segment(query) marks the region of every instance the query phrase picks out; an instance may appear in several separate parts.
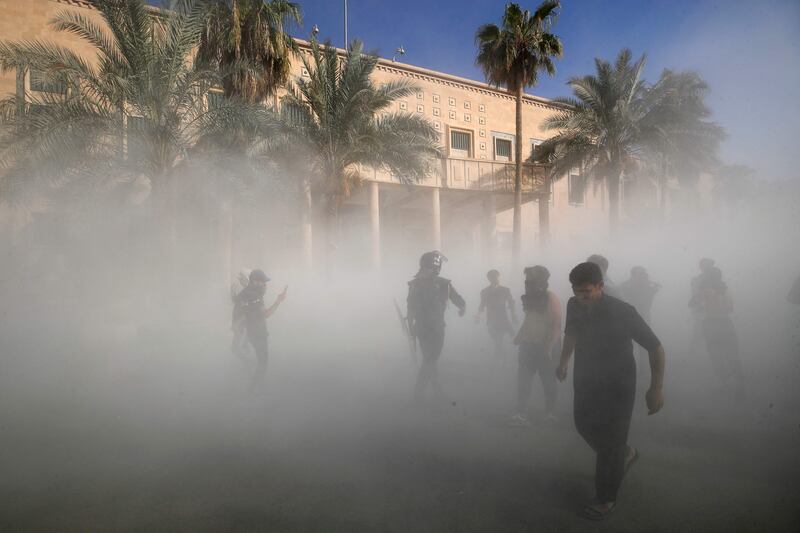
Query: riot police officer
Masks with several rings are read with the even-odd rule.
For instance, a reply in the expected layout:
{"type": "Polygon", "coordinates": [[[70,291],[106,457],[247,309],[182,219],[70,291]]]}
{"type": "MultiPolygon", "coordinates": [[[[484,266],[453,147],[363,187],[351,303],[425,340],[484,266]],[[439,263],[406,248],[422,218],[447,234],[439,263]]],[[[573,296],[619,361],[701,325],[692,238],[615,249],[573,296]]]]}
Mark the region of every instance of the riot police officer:
{"type": "Polygon", "coordinates": [[[463,316],[466,310],[466,303],[448,280],[439,276],[443,262],[447,260],[439,251],[431,251],[422,255],[419,264],[420,270],[409,283],[409,291],[407,303],[409,327],[410,334],[416,338],[423,356],[423,360],[419,370],[414,393],[415,400],[420,400],[430,384],[436,396],[442,397],[437,365],[444,343],[445,324],[444,315],[448,302],[452,302],[459,310],[459,316],[463,316]]]}

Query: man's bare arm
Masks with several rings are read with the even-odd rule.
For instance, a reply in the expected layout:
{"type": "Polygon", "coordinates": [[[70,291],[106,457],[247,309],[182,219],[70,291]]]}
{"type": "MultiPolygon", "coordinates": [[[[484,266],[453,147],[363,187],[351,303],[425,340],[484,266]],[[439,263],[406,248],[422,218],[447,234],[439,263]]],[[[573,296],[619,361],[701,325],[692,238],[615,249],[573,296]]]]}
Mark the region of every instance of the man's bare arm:
{"type": "Polygon", "coordinates": [[[274,313],[280,305],[286,298],[288,287],[285,287],[283,291],[280,293],[271,307],[265,310],[265,314],[266,318],[270,318],[274,313]]]}
{"type": "Polygon", "coordinates": [[[576,342],[574,337],[565,334],[563,341],[559,365],[556,370],[556,376],[558,380],[563,382],[566,378],[570,359],[575,347],[576,342]]]}

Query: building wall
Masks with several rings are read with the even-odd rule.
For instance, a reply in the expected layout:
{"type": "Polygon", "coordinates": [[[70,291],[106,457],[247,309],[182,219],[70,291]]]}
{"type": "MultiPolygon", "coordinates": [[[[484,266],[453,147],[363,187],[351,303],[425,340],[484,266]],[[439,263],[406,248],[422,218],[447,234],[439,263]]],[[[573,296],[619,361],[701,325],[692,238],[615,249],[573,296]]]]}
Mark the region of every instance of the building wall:
{"type": "MultiPolygon", "coordinates": [[[[95,54],[94,48],[76,36],[65,32],[55,32],[50,23],[57,14],[64,11],[71,10],[99,21],[100,18],[95,10],[89,8],[87,3],[76,0],[0,0],[0,38],[4,41],[23,41],[44,40],[54,42],[72,49],[79,54],[87,58],[93,58],[95,54]]],[[[0,74],[0,96],[15,92],[16,82],[15,72],[0,74]]]]}
{"type": "MultiPolygon", "coordinates": [[[[472,144],[468,160],[486,162],[496,159],[493,141],[495,135],[510,140],[513,151],[515,128],[515,99],[505,92],[482,83],[382,58],[374,76],[375,83],[383,83],[399,79],[411,80],[418,89],[414,94],[395,103],[390,111],[417,113],[428,119],[440,133],[440,142],[449,158],[465,158],[450,147],[450,131],[455,129],[471,133],[472,144]]],[[[81,0],[0,0],[0,37],[5,41],[44,39],[66,46],[91,59],[95,53],[92,47],[70,33],[53,31],[50,22],[56,14],[64,10],[71,10],[99,20],[97,13],[81,0]]],[[[554,181],[550,210],[551,234],[554,239],[573,239],[580,235],[582,228],[594,221],[601,224],[605,221],[605,192],[587,185],[584,203],[573,206],[569,200],[569,184],[567,178],[554,181]]],[[[559,109],[555,104],[543,98],[526,95],[523,104],[523,160],[530,158],[534,141],[546,139],[548,135],[542,128],[543,121],[559,109]]],[[[538,230],[537,202],[529,201],[523,208],[524,243],[534,243],[538,230]]],[[[497,214],[497,231],[501,236],[511,231],[511,209],[497,214]]],[[[16,90],[15,73],[0,74],[0,94],[5,95],[16,90]]],[[[441,176],[433,176],[420,185],[441,187],[441,176]]],[[[294,75],[300,77],[306,75],[300,61],[293,64],[294,75]]],[[[450,214],[443,208],[442,217],[446,219],[450,214]]]]}

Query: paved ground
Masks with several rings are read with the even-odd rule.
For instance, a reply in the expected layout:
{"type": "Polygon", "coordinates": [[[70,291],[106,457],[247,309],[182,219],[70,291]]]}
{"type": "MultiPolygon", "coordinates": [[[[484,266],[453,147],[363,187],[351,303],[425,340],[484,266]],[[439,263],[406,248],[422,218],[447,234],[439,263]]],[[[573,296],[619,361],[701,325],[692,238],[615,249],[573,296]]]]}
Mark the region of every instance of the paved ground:
{"type": "MultiPolygon", "coordinates": [[[[413,369],[403,353],[322,350],[304,354],[278,344],[269,371],[268,392],[255,398],[242,394],[244,368],[224,352],[225,338],[196,332],[180,345],[148,338],[131,344],[80,345],[41,340],[35,349],[4,340],[0,387],[0,531],[189,531],[340,532],[695,531],[798,531],[800,524],[800,429],[796,398],[785,380],[797,378],[797,366],[786,358],[753,374],[753,391],[746,406],[729,405],[721,390],[704,388],[703,364],[674,357],[668,368],[667,407],[659,416],[646,417],[640,400],[631,437],[643,456],[625,481],[616,513],[603,524],[588,523],[576,514],[592,493],[593,456],[576,434],[569,413],[569,388],[561,388],[561,420],[549,425],[537,418],[531,428],[510,428],[506,425],[515,365],[488,362],[483,354],[447,353],[442,368],[450,401],[418,410],[408,404],[413,369]]],[[[535,415],[541,392],[537,387],[532,408],[535,415]]]]}

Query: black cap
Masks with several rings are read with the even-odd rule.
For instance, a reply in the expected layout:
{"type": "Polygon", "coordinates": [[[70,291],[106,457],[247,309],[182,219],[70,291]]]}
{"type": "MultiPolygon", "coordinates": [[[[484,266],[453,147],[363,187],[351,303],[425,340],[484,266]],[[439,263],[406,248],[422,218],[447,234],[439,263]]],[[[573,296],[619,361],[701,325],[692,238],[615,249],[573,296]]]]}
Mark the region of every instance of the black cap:
{"type": "Polygon", "coordinates": [[[256,269],[250,272],[249,279],[250,282],[269,282],[270,278],[265,274],[263,270],[256,269]]]}

